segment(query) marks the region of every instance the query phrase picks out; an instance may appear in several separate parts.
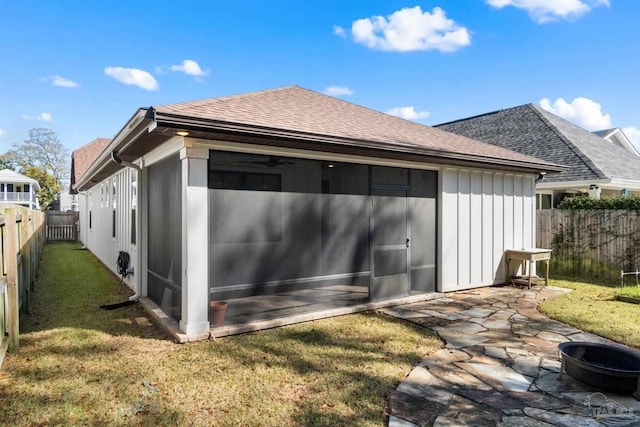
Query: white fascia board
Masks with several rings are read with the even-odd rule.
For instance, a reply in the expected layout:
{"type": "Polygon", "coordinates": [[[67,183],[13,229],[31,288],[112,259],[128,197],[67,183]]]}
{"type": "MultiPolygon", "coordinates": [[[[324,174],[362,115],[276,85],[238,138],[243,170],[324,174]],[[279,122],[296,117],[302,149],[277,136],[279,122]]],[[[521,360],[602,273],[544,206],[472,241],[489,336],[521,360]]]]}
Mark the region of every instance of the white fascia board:
{"type": "Polygon", "coordinates": [[[604,188],[612,181],[609,179],[599,179],[601,180],[578,181],[543,182],[545,181],[536,183],[536,189],[545,190],[543,189],[552,190],[561,190],[570,189],[575,190],[584,189],[588,189],[590,185],[596,185],[600,187],[604,188]]]}
{"type": "MultiPolygon", "coordinates": [[[[84,185],[98,172],[107,164],[112,161],[111,156],[112,151],[128,146],[142,131],[136,131],[138,125],[144,121],[148,110],[145,107],[137,110],[132,117],[128,120],[126,124],[111,141],[103,151],[84,173],[72,188],[77,191],[84,185]]],[[[149,128],[146,126],[143,132],[149,128]]],[[[153,121],[151,124],[156,125],[153,121]]]]}
{"type": "Polygon", "coordinates": [[[640,182],[632,180],[604,179],[599,180],[579,181],[553,182],[548,183],[542,182],[536,184],[536,190],[555,190],[559,191],[564,190],[587,190],[590,185],[596,185],[602,189],[617,190],[625,189],[634,190],[640,190],[640,182]]]}

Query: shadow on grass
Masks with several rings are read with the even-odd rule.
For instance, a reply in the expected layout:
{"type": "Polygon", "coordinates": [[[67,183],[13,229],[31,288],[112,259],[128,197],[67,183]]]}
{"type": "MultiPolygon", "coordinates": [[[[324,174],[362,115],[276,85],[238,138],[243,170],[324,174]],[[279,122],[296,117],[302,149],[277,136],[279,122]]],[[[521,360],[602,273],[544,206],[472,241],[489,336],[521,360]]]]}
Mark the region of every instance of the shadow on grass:
{"type": "Polygon", "coordinates": [[[206,342],[177,345],[166,339],[161,330],[150,323],[141,307],[134,305],[110,311],[100,310],[100,305],[122,301],[126,296],[116,294],[119,281],[88,252],[76,250],[79,244],[46,245],[30,315],[22,315],[21,353],[7,357],[5,372],[0,377],[0,395],[3,401],[0,424],[29,425],[56,424],[81,425],[380,425],[386,422],[388,396],[418,361],[442,344],[432,333],[418,326],[378,313],[366,313],[324,320],[206,342]]]}
{"type": "Polygon", "coordinates": [[[137,304],[112,310],[102,310],[99,306],[125,301],[131,293],[118,293],[121,287],[119,279],[103,265],[89,251],[77,250],[82,246],[74,243],[53,243],[45,246],[29,314],[21,313],[21,332],[26,333],[66,327],[101,331],[113,335],[128,335],[153,338],[169,337],[156,328],[152,328],[144,309],[137,304]]]}

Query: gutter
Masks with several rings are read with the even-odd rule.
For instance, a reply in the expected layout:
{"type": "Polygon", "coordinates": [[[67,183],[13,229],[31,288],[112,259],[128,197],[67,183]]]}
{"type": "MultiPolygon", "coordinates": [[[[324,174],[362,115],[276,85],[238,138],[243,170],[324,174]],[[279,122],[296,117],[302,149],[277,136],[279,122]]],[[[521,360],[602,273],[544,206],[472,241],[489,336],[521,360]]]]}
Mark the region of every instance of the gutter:
{"type": "MultiPolygon", "coordinates": [[[[140,135],[151,132],[157,126],[151,117],[147,108],[141,108],[130,118],[126,125],[122,128],[105,149],[73,186],[74,191],[78,191],[89,182],[99,172],[109,163],[113,160],[112,153],[116,151],[116,156],[124,149],[130,146],[140,135]]],[[[128,164],[115,162],[127,166],[128,164]]]]}
{"type": "Polygon", "coordinates": [[[150,107],[149,112],[158,126],[179,129],[186,129],[192,131],[211,132],[262,137],[269,137],[294,141],[316,143],[326,143],[335,147],[348,148],[352,149],[357,148],[438,158],[444,160],[440,163],[452,163],[456,161],[487,165],[492,167],[505,166],[516,170],[523,168],[536,172],[561,172],[569,169],[564,166],[543,161],[539,163],[522,160],[510,160],[502,158],[468,154],[424,148],[410,143],[402,143],[390,144],[383,141],[376,141],[364,140],[276,128],[252,125],[164,113],[150,107]]]}

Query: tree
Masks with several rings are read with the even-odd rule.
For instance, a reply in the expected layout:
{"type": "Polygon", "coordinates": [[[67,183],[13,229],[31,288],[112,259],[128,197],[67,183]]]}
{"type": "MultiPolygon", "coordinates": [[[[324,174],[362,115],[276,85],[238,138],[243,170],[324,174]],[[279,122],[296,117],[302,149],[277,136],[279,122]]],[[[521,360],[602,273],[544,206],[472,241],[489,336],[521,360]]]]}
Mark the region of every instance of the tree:
{"type": "Polygon", "coordinates": [[[21,173],[39,182],[40,189],[37,196],[42,210],[52,210],[58,195],[63,188],[61,183],[43,169],[36,166],[28,166],[22,169],[21,173]]]}
{"type": "Polygon", "coordinates": [[[69,151],[63,146],[55,132],[49,129],[41,128],[34,128],[29,130],[29,138],[21,144],[14,144],[12,149],[5,156],[7,160],[16,164],[20,168],[24,170],[31,165],[41,169],[51,176],[62,185],[64,181],[68,180],[70,172],[69,151]]]}
{"type": "MultiPolygon", "coordinates": [[[[38,197],[42,210],[48,210],[53,209],[53,202],[61,190],[68,185],[70,170],[69,151],[63,146],[55,132],[49,129],[41,128],[34,128],[29,130],[29,138],[21,144],[14,143],[12,150],[1,156],[0,166],[9,165],[15,165],[21,173],[38,181],[41,188],[38,197]]],[[[16,169],[14,166],[9,169],[16,169]]]]}
{"type": "Polygon", "coordinates": [[[5,155],[0,155],[0,170],[8,169],[9,170],[15,170],[15,163],[7,158],[7,154],[3,154],[5,155]]]}

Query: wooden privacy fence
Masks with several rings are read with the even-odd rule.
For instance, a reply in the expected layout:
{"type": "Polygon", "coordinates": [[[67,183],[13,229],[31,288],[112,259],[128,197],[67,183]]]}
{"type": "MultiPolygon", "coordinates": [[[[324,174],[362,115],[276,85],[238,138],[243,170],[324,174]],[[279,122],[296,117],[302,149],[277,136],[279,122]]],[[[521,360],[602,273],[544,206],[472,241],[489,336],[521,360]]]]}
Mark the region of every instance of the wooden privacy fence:
{"type": "Polygon", "coordinates": [[[552,273],[588,278],[592,278],[619,283],[621,278],[621,271],[636,271],[640,266],[640,212],[621,210],[537,210],[536,247],[553,249],[550,267],[552,273]]]}
{"type": "Polygon", "coordinates": [[[78,229],[77,224],[79,217],[78,212],[70,212],[48,211],[46,213],[46,236],[48,241],[78,241],[78,229]]]}
{"type": "Polygon", "coordinates": [[[0,212],[0,226],[1,244],[0,269],[2,273],[0,280],[0,338],[2,342],[0,349],[0,366],[6,351],[16,353],[19,347],[19,314],[21,310],[28,312],[29,308],[30,295],[34,290],[35,277],[45,241],[45,214],[39,211],[35,211],[13,205],[9,208],[5,204],[0,212]]]}

